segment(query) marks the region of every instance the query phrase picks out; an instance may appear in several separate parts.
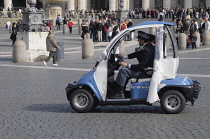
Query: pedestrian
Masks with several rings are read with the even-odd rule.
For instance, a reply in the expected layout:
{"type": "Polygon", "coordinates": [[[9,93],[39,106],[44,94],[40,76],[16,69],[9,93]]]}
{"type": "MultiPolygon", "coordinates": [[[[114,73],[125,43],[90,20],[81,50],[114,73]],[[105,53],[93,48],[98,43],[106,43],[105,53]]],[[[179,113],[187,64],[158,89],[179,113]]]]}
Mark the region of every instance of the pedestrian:
{"type": "Polygon", "coordinates": [[[60,28],[62,21],[62,19],[59,14],[56,19],[56,22],[57,30],[60,30],[60,28]]]}
{"type": "Polygon", "coordinates": [[[102,42],[102,32],[103,28],[102,21],[100,19],[99,21],[96,25],[97,32],[98,36],[98,42],[102,42]]]}
{"type": "Polygon", "coordinates": [[[91,20],[89,26],[90,33],[90,37],[93,41],[94,42],[98,41],[97,40],[96,34],[97,36],[96,22],[91,20]]]}
{"type": "Polygon", "coordinates": [[[17,30],[16,23],[13,23],[12,26],[12,32],[10,38],[13,42],[12,45],[13,46],[15,41],[16,41],[17,30]]]}
{"type": "Polygon", "coordinates": [[[52,58],[53,58],[53,66],[58,66],[58,64],[56,62],[56,48],[59,49],[61,48],[57,45],[57,44],[54,34],[50,29],[49,27],[46,27],[46,30],[49,31],[48,35],[46,39],[46,41],[47,51],[48,51],[50,52],[48,57],[43,61],[44,66],[47,66],[47,62],[52,58]]]}
{"type": "Polygon", "coordinates": [[[192,49],[196,49],[197,48],[196,45],[197,35],[196,37],[195,33],[194,33],[189,36],[190,41],[191,39],[192,49]]]}
{"type": "Polygon", "coordinates": [[[209,32],[210,28],[210,24],[209,19],[206,15],[205,20],[205,30],[208,30],[209,32]]]}
{"type": "Polygon", "coordinates": [[[51,26],[52,28],[52,24],[49,20],[47,23],[47,25],[50,29],[51,30],[52,30],[51,26]]]}
{"type": "Polygon", "coordinates": [[[110,26],[108,30],[108,37],[109,43],[111,41],[112,37],[113,28],[113,24],[110,24],[110,26]]]}
{"type": "Polygon", "coordinates": [[[73,23],[70,18],[68,22],[68,28],[69,26],[70,35],[72,32],[73,23]]]}
{"type": "Polygon", "coordinates": [[[127,25],[129,22],[128,18],[127,20],[126,18],[124,22],[120,24],[120,31],[121,31],[127,28],[127,25]]]}
{"type": "Polygon", "coordinates": [[[85,39],[85,36],[88,32],[89,34],[89,23],[85,21],[82,23],[82,36],[81,34],[82,39],[85,39]]]}
{"type": "Polygon", "coordinates": [[[190,31],[190,35],[194,34],[195,32],[196,30],[197,32],[197,27],[195,23],[195,22],[194,18],[192,21],[191,19],[190,31]]]}
{"type": "Polygon", "coordinates": [[[63,25],[67,25],[68,21],[66,17],[64,17],[63,24],[63,25]]]}
{"type": "Polygon", "coordinates": [[[115,20],[113,20],[113,24],[112,37],[113,39],[119,32],[119,27],[118,22],[115,18],[115,20]]]}
{"type": "Polygon", "coordinates": [[[108,33],[110,32],[108,32],[110,24],[111,23],[108,23],[105,19],[104,22],[103,29],[104,33],[104,37],[103,41],[108,42],[108,35],[109,37],[108,33]]]}
{"type": "Polygon", "coordinates": [[[183,23],[183,27],[184,33],[188,35],[189,33],[190,24],[190,20],[188,19],[183,23]]]}
{"type": "MultiPolygon", "coordinates": [[[[132,35],[134,32],[132,30],[130,33],[129,31],[128,37],[128,41],[131,41],[132,39],[132,35]]],[[[129,19],[129,23],[127,24],[127,28],[131,27],[132,25],[133,27],[133,24],[131,20],[132,19],[129,19]]]]}
{"type": "Polygon", "coordinates": [[[6,24],[6,31],[9,31],[10,27],[10,23],[11,25],[10,21],[7,21],[6,24]]]}

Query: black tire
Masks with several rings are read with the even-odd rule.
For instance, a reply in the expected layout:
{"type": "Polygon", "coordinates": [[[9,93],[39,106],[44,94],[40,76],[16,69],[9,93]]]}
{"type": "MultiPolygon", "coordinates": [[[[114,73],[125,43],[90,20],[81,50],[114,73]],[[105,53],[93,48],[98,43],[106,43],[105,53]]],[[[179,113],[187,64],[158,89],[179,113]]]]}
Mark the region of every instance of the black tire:
{"type": "Polygon", "coordinates": [[[77,112],[82,113],[87,112],[93,109],[95,105],[94,103],[94,99],[92,93],[89,91],[85,89],[78,89],[74,90],[70,96],[70,104],[73,110],[75,110],[77,112]]]}
{"type": "Polygon", "coordinates": [[[160,102],[161,104],[162,109],[167,113],[172,114],[177,114],[181,112],[183,112],[181,111],[185,108],[186,102],[186,100],[184,96],[179,91],[175,90],[169,90],[165,92],[161,98],[160,102]]]}

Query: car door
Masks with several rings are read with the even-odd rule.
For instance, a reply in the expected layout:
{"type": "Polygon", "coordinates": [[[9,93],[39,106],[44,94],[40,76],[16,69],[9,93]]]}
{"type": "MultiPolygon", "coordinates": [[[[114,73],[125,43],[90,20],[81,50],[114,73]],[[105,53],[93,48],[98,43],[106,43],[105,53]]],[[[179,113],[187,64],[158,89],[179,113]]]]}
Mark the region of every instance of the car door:
{"type": "Polygon", "coordinates": [[[165,79],[171,79],[176,77],[177,73],[178,66],[179,62],[177,46],[173,32],[172,34],[173,28],[172,26],[168,26],[163,24],[163,27],[158,28],[157,31],[156,44],[155,51],[154,70],[153,75],[150,84],[150,86],[147,101],[147,102],[152,103],[159,100],[158,94],[157,91],[159,86],[165,87],[162,85],[160,85],[160,82],[165,79]]]}

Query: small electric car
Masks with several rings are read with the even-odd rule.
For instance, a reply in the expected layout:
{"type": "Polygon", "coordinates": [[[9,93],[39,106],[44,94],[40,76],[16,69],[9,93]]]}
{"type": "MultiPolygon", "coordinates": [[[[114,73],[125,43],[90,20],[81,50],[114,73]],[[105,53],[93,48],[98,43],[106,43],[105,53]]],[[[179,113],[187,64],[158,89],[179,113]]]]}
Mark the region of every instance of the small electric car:
{"type": "Polygon", "coordinates": [[[198,96],[201,89],[199,82],[195,81],[188,77],[184,76],[177,75],[177,71],[179,63],[178,50],[176,41],[174,35],[173,29],[174,23],[155,21],[151,21],[149,22],[144,22],[128,28],[122,31],[115,36],[108,45],[102,53],[100,57],[96,62],[95,68],[89,72],[84,75],[76,82],[76,80],[73,84],[69,84],[66,88],[66,92],[67,98],[73,110],[77,112],[87,112],[98,106],[111,105],[136,105],[140,104],[152,106],[153,103],[158,101],[163,109],[166,113],[175,114],[181,113],[184,108],[187,102],[190,101],[193,105],[195,100],[198,96]],[[127,86],[124,91],[125,99],[109,99],[109,84],[113,82],[120,68],[119,61],[123,60],[117,56],[122,52],[124,52],[123,45],[125,38],[133,32],[142,30],[154,35],[155,35],[155,51],[154,66],[145,70],[145,71],[141,77],[133,79],[129,79],[127,86]]]}

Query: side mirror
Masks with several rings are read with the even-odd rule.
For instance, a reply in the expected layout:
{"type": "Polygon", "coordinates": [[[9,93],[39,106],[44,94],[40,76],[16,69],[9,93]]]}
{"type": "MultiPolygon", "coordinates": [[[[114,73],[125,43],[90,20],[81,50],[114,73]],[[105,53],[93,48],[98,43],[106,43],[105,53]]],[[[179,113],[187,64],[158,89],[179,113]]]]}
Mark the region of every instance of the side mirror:
{"type": "Polygon", "coordinates": [[[102,52],[98,60],[96,61],[99,62],[100,62],[106,58],[107,54],[106,50],[102,51],[102,52]]]}

